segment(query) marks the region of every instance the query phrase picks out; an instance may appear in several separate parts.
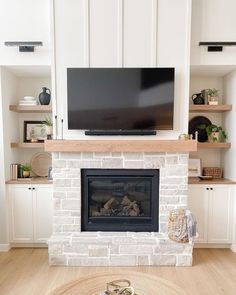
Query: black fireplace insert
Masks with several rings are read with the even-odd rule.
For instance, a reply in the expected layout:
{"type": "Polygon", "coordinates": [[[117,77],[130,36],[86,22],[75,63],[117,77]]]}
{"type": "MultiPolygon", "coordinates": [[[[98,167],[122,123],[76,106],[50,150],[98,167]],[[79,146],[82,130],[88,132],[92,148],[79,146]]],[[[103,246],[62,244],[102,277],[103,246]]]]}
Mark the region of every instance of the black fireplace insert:
{"type": "Polygon", "coordinates": [[[157,232],[159,228],[159,170],[155,169],[81,169],[81,180],[82,188],[81,193],[82,197],[81,220],[81,231],[131,231],[140,232],[144,231],[153,232],[157,232]]]}

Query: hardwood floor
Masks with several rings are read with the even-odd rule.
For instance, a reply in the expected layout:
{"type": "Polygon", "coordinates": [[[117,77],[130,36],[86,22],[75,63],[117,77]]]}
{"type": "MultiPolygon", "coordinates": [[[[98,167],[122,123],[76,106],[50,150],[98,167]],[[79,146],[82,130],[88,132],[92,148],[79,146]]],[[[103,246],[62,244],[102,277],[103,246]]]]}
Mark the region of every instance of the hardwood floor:
{"type": "MultiPolygon", "coordinates": [[[[7,253],[0,253],[0,295],[45,295],[50,293],[54,289],[70,281],[79,277],[96,273],[100,273],[104,271],[113,273],[118,269],[114,267],[49,267],[47,257],[47,249],[13,249],[7,253]]],[[[229,249],[194,249],[194,263],[193,267],[127,267],[122,269],[132,270],[140,272],[149,273],[168,280],[178,285],[185,290],[187,294],[196,295],[218,295],[222,294],[231,295],[236,294],[236,254],[232,253],[229,249]]],[[[158,295],[158,289],[156,294],[149,295],[158,295]]]]}

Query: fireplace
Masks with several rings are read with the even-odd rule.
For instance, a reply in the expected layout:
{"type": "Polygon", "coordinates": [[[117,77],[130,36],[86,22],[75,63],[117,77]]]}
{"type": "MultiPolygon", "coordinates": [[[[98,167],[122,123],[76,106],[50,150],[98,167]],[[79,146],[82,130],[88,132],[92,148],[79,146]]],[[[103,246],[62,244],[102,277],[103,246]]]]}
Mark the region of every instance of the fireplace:
{"type": "Polygon", "coordinates": [[[81,231],[123,231],[146,232],[157,232],[159,228],[159,169],[81,169],[82,189],[81,210],[81,231]]]}

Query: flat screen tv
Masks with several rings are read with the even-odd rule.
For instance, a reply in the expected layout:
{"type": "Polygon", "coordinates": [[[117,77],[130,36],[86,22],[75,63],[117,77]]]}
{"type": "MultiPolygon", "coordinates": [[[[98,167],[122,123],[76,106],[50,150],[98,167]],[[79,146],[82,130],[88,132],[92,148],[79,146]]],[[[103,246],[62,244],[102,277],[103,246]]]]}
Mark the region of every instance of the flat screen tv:
{"type": "Polygon", "coordinates": [[[67,68],[68,124],[68,130],[173,130],[174,94],[174,68],[67,68]]]}

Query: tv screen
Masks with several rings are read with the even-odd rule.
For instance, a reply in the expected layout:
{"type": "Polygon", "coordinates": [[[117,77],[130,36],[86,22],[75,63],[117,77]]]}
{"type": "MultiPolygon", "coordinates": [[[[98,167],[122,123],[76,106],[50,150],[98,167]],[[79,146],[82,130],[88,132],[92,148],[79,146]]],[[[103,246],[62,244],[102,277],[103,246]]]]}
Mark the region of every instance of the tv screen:
{"type": "Polygon", "coordinates": [[[68,119],[68,129],[97,130],[144,130],[148,129],[153,130],[173,130],[174,96],[174,68],[67,68],[68,119]]]}

